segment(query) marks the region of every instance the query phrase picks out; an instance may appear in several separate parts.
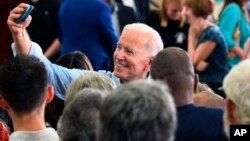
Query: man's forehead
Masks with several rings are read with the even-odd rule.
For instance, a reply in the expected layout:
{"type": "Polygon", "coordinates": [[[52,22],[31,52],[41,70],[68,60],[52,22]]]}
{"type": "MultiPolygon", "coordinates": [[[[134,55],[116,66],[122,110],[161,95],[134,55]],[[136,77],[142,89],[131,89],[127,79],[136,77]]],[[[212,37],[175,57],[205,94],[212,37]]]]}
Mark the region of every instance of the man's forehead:
{"type": "Polygon", "coordinates": [[[118,41],[117,45],[123,48],[130,49],[136,51],[144,51],[146,49],[145,44],[138,43],[134,43],[128,42],[118,41]]]}

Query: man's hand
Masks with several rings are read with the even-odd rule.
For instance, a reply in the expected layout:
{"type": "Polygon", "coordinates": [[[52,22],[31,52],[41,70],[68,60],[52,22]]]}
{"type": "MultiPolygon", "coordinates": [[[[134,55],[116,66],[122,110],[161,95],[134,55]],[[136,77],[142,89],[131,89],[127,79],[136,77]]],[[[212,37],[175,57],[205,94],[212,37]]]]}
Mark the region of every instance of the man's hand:
{"type": "Polygon", "coordinates": [[[16,23],[15,20],[21,17],[21,16],[29,6],[28,4],[22,3],[20,4],[15,8],[11,11],[7,21],[7,23],[11,32],[13,33],[11,34],[18,34],[24,32],[25,28],[30,24],[31,20],[31,16],[27,16],[29,17],[24,21],[26,22],[20,23],[16,23]]]}
{"type": "Polygon", "coordinates": [[[31,46],[31,41],[26,30],[26,27],[30,24],[31,20],[31,16],[27,16],[29,17],[25,20],[25,22],[20,23],[16,23],[15,20],[21,17],[21,16],[29,6],[28,4],[22,3],[19,5],[11,11],[7,21],[7,23],[12,34],[13,39],[15,44],[16,52],[16,53],[20,55],[21,54],[28,54],[30,50],[31,46]]]}

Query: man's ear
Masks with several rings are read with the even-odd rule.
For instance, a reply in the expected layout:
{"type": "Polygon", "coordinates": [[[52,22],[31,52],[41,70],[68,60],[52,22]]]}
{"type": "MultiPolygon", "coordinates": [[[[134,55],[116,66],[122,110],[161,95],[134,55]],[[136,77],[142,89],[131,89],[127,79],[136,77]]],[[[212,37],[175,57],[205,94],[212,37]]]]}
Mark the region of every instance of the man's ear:
{"type": "Polygon", "coordinates": [[[0,107],[5,110],[7,111],[10,107],[9,105],[4,98],[0,95],[0,107]]]}
{"type": "Polygon", "coordinates": [[[47,87],[47,92],[46,103],[49,103],[53,100],[54,96],[54,87],[51,85],[49,85],[48,89],[47,87]]]}
{"type": "Polygon", "coordinates": [[[148,64],[145,68],[145,70],[147,70],[149,72],[153,61],[154,57],[150,57],[149,60],[148,64]]]}
{"type": "Polygon", "coordinates": [[[230,99],[226,99],[226,103],[227,113],[227,117],[230,123],[233,124],[240,124],[240,122],[237,118],[236,116],[235,118],[235,114],[234,114],[237,107],[236,106],[232,100],[230,99]]]}
{"type": "Polygon", "coordinates": [[[199,78],[197,74],[195,74],[194,79],[194,93],[197,93],[198,86],[199,80],[199,78]]]}

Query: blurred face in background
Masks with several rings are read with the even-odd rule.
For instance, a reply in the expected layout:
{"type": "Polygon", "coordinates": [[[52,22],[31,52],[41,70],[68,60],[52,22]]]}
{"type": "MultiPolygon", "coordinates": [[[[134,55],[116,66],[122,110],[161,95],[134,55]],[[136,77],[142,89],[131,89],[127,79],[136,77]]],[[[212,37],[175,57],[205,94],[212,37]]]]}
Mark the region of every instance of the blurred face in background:
{"type": "Polygon", "coordinates": [[[181,17],[183,9],[183,5],[181,1],[182,0],[164,0],[163,2],[163,6],[165,10],[167,17],[172,20],[179,20],[181,17]]]}

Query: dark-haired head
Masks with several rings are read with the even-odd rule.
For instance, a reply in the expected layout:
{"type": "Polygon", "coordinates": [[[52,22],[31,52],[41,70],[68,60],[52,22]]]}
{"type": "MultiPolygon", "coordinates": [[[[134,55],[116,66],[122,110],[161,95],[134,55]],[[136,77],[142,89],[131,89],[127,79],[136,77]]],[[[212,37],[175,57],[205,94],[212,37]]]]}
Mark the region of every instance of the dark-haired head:
{"type": "Polygon", "coordinates": [[[25,113],[30,113],[36,108],[40,106],[44,102],[46,95],[46,91],[48,87],[48,80],[47,71],[44,65],[38,58],[31,56],[16,56],[13,60],[1,66],[0,71],[0,94],[3,99],[8,103],[15,113],[21,115],[25,113]]]}
{"type": "Polygon", "coordinates": [[[92,65],[90,61],[86,55],[79,51],[73,51],[75,52],[71,52],[64,55],[57,59],[55,63],[64,67],[71,69],[75,68],[76,69],[82,69],[89,70],[93,70],[93,69],[92,65]]]}

